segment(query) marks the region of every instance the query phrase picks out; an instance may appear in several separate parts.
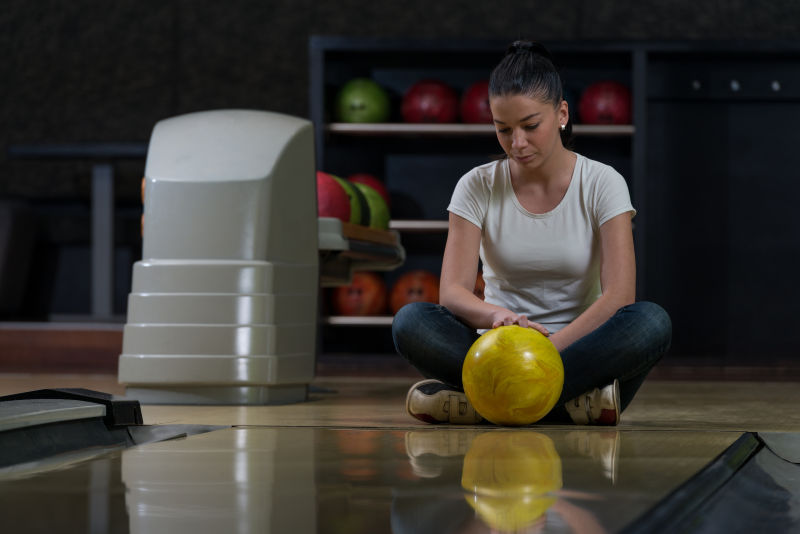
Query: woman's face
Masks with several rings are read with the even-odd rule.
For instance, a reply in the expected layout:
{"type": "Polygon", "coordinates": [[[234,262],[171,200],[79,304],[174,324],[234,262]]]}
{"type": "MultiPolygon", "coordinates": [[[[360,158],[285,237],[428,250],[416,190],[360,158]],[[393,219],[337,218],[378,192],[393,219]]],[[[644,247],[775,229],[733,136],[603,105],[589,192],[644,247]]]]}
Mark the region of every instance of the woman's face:
{"type": "Polygon", "coordinates": [[[498,140],[503,149],[510,159],[520,166],[531,169],[539,167],[557,149],[563,147],[559,133],[561,125],[567,123],[569,117],[566,101],[562,101],[559,105],[554,107],[552,103],[524,95],[492,96],[489,101],[498,140]]]}

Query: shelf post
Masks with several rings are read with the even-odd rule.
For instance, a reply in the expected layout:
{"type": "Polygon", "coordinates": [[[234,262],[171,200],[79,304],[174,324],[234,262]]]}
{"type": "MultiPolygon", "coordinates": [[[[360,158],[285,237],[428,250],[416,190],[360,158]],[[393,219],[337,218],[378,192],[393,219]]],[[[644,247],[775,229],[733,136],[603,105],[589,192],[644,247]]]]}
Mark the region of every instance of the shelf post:
{"type": "Polygon", "coordinates": [[[647,178],[646,174],[647,166],[646,157],[647,115],[647,51],[643,48],[636,48],[633,52],[632,85],[633,103],[633,118],[635,134],[632,139],[632,174],[633,196],[634,205],[637,210],[636,223],[634,229],[634,238],[636,245],[636,293],[639,298],[647,298],[646,271],[647,243],[647,178]]]}

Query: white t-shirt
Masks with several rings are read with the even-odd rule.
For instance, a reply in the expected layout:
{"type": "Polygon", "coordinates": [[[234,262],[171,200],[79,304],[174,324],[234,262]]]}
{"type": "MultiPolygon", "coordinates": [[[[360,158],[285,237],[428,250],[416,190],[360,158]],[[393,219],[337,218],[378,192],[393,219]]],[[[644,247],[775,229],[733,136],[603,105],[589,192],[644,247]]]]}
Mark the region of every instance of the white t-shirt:
{"type": "Polygon", "coordinates": [[[625,212],[635,213],[624,178],[611,167],[577,154],[574,171],[565,196],[553,210],[542,214],[531,213],[521,205],[512,187],[508,159],[480,165],[462,176],[455,188],[447,210],[468,220],[482,230],[480,253],[485,283],[485,300],[526,316],[555,332],[567,325],[590,306],[601,295],[599,227],[606,221],[625,212]]]}

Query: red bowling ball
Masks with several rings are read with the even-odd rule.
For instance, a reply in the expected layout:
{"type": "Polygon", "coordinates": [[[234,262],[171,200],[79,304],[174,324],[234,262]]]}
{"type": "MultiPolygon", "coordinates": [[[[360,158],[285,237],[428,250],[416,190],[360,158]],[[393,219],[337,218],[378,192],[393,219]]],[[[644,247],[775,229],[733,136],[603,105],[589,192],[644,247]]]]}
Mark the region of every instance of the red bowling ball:
{"type": "Polygon", "coordinates": [[[589,85],[581,95],[579,103],[579,114],[582,122],[588,124],[631,124],[631,93],[626,85],[613,81],[602,81],[589,85]]]}
{"type": "Polygon", "coordinates": [[[484,80],[475,83],[466,89],[462,96],[461,103],[461,117],[463,122],[481,124],[492,123],[493,117],[489,105],[488,89],[489,85],[488,80],[484,80]]]}
{"type": "Polygon", "coordinates": [[[349,222],[351,211],[350,199],[342,186],[331,175],[317,170],[316,176],[317,188],[317,204],[319,217],[331,217],[338,218],[344,222],[349,222]]]}
{"type": "Polygon", "coordinates": [[[405,94],[402,101],[401,112],[404,121],[408,123],[448,123],[455,122],[458,117],[458,96],[456,91],[443,82],[436,80],[423,80],[413,85],[405,94]]]}

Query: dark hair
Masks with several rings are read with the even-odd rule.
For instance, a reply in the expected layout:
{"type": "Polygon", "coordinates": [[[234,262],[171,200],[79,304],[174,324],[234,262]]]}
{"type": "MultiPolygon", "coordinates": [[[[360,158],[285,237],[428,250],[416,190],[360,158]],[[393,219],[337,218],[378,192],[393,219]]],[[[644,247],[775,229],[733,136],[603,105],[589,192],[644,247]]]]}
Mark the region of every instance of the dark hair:
{"type": "MultiPolygon", "coordinates": [[[[512,43],[508,48],[504,57],[491,73],[489,84],[489,97],[523,95],[549,102],[555,107],[561,103],[564,97],[561,79],[550,53],[543,45],[531,41],[519,40],[512,43]]],[[[570,120],[565,129],[560,132],[563,144],[567,146],[572,134],[572,121],[570,120]]]]}

